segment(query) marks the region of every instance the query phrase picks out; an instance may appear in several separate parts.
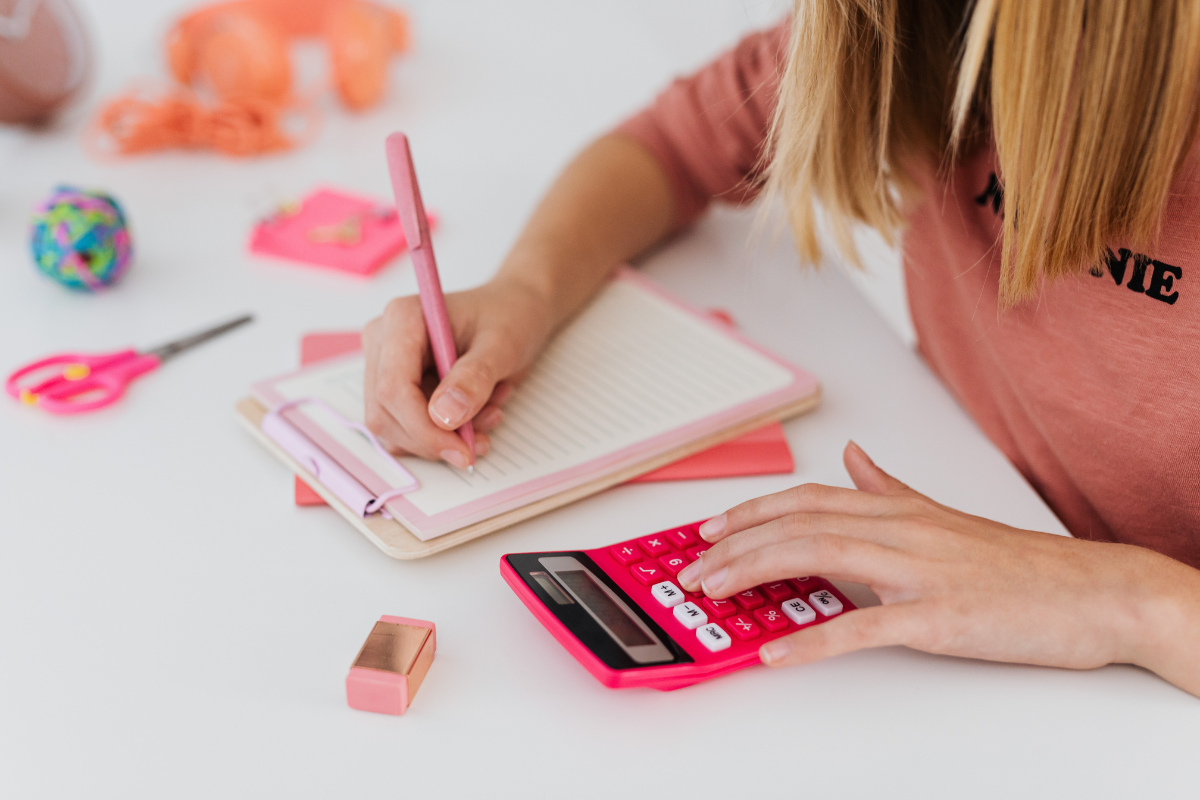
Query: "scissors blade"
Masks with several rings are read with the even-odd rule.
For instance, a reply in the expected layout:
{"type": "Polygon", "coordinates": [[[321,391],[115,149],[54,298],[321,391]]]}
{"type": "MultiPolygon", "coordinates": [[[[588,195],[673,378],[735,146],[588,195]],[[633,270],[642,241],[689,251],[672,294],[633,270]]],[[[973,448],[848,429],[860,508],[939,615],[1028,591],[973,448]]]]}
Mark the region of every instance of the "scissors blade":
{"type": "Polygon", "coordinates": [[[184,351],[252,321],[253,315],[247,314],[200,332],[165,344],[153,349],[145,351],[144,355],[151,355],[156,357],[162,362],[184,351]]]}

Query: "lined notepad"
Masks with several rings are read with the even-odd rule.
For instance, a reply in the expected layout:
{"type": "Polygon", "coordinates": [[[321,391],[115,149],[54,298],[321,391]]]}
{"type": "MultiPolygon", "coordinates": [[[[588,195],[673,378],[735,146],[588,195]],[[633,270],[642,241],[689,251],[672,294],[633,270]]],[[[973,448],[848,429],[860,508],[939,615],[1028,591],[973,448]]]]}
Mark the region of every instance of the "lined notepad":
{"type": "MultiPolygon", "coordinates": [[[[580,315],[553,340],[505,407],[504,421],[491,433],[492,451],[478,462],[473,476],[443,463],[405,457],[399,461],[419,479],[421,488],[388,503],[388,510],[420,539],[428,539],[585,482],[740,421],[817,390],[812,377],[766,353],[719,324],[669,298],[631,271],[623,271],[580,315]]],[[[255,396],[268,407],[304,397],[318,397],[349,420],[363,420],[363,358],[358,355],[328,362],[255,386],[255,396]]],[[[396,470],[375,452],[366,439],[317,406],[303,405],[288,412],[286,417],[318,443],[372,492],[378,494],[403,483],[396,470]]]]}

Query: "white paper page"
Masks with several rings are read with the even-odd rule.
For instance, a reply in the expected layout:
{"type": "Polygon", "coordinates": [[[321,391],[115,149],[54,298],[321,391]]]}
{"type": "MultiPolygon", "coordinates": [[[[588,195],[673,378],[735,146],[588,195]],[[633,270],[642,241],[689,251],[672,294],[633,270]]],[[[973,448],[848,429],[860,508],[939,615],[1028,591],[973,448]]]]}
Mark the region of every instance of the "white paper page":
{"type": "MultiPolygon", "coordinates": [[[[404,496],[426,515],[434,515],[596,459],[782,389],[794,380],[790,371],[631,281],[615,281],[568,327],[557,336],[506,405],[502,424],[491,432],[492,452],[478,461],[473,476],[442,463],[406,457],[399,460],[421,481],[421,488],[404,496]]],[[[362,358],[312,369],[273,385],[287,399],[317,395],[349,419],[363,421],[362,358]]],[[[317,407],[300,409],[386,480],[395,473],[359,434],[342,427],[317,407]]]]}

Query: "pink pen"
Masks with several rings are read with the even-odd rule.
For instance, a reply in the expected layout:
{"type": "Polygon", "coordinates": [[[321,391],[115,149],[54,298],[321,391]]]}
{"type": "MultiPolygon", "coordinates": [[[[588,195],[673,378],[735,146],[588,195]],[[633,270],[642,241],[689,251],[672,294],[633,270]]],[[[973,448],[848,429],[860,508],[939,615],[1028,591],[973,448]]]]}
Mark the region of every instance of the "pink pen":
{"type": "MultiPolygon", "coordinates": [[[[411,256],[418,285],[420,300],[439,377],[443,380],[457,360],[457,353],[438,273],[429,232],[429,224],[423,205],[408,140],[405,134],[397,132],[390,135],[385,142],[389,168],[398,214],[411,256]]],[[[456,430],[468,447],[473,466],[475,442],[472,423],[468,421],[456,430]]]]}

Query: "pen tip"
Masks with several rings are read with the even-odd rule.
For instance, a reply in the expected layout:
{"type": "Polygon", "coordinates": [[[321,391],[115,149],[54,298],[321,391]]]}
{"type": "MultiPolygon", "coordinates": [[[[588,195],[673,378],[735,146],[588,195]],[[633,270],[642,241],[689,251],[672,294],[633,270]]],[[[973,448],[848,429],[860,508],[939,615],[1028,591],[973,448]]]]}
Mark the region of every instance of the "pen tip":
{"type": "Polygon", "coordinates": [[[473,475],[475,470],[474,469],[474,465],[472,464],[473,465],[468,465],[468,466],[467,470],[469,475],[473,475]]]}

